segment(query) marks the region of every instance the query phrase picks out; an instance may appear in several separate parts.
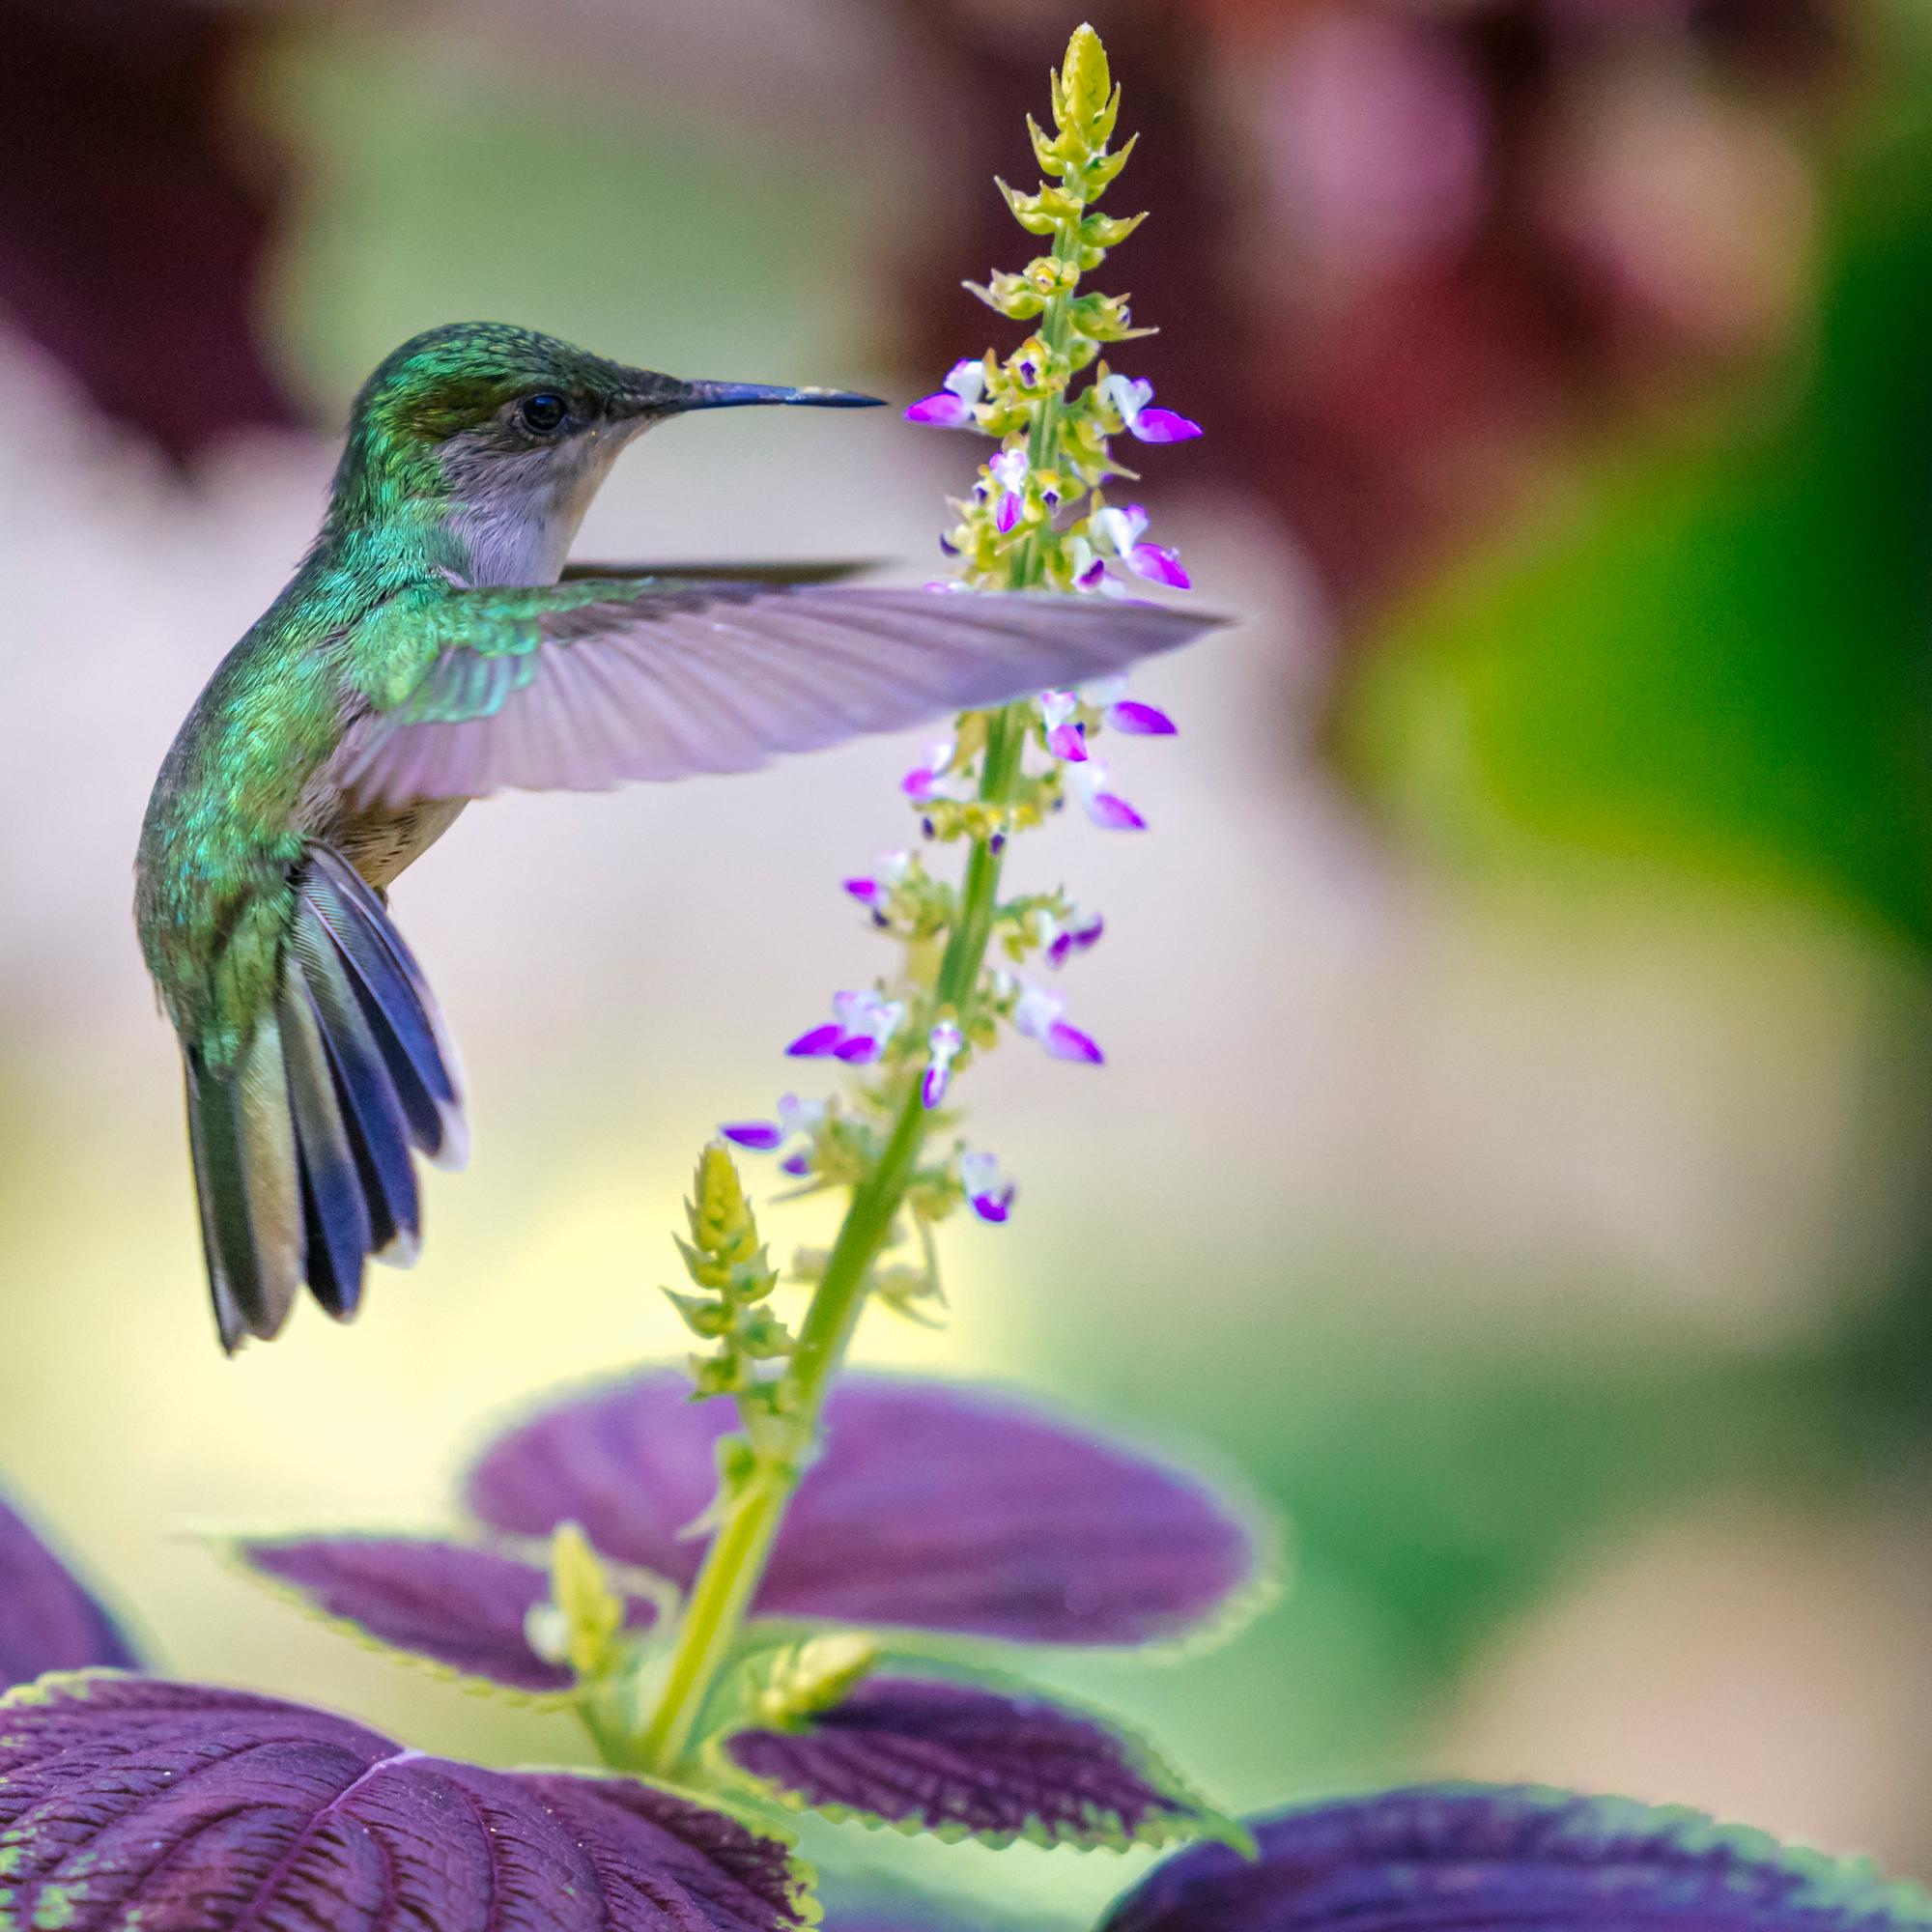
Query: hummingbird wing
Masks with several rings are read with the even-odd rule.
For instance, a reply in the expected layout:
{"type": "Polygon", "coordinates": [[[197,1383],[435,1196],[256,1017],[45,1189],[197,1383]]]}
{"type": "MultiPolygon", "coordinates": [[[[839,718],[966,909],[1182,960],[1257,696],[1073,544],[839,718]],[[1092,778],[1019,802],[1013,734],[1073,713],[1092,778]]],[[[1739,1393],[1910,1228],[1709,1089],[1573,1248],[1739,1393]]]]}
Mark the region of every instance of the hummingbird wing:
{"type": "Polygon", "coordinates": [[[362,807],[400,806],[413,800],[483,796],[499,789],[601,789],[626,780],[662,781],[758,768],[776,753],[816,749],[1122,671],[1140,659],[1188,642],[1228,620],[1169,605],[1042,592],[966,592],[814,584],[598,579],[549,586],[462,589],[408,614],[409,645],[423,668],[412,679],[390,680],[347,733],[331,776],[362,807]]]}
{"type": "Polygon", "coordinates": [[[574,560],[564,565],[560,580],[568,583],[593,579],[643,579],[715,582],[724,582],[787,585],[837,582],[884,567],[880,559],[831,559],[749,562],[725,561],[676,563],[616,563],[574,560]]]}

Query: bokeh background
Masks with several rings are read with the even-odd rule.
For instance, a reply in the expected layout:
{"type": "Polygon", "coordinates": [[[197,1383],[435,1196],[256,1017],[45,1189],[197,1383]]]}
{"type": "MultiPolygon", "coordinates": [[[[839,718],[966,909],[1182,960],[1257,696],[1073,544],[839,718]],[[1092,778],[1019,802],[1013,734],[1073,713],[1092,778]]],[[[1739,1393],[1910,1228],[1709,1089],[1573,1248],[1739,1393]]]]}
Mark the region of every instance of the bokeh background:
{"type": "MultiPolygon", "coordinates": [[[[1208,436],[1148,456],[1146,497],[1208,600],[1247,621],[1141,681],[1183,735],[1122,748],[1115,773],[1152,823],[1139,838],[1058,825],[1021,862],[1106,914],[1109,936],[1066,986],[1111,1061],[1098,1074],[1004,1053],[972,1084],[982,1133],[1023,1183],[1010,1225],[948,1229],[952,1324],[935,1337],[874,1316],[862,1357],[1009,1379],[1241,1466],[1293,1523],[1293,1593],[1235,1646],[1165,1672],[1056,1665],[1058,1680],[1143,1720],[1236,1806],[1417,1776],[1527,1776],[1689,1802],[1932,1878],[1932,97],[1924,10],[1841,0],[1125,0],[1094,8],[1144,142],[1118,199],[1155,211],[1111,276],[1162,329],[1135,362],[1208,436]]],[[[200,682],[284,579],[313,529],[347,396],[383,352],[435,321],[511,318],[680,374],[863,384],[906,401],[1001,331],[957,283],[1025,257],[988,178],[1029,176],[1022,124],[1076,14],[1039,0],[417,0],[364,8],[0,0],[11,72],[0,151],[0,1470],[180,1671],[290,1690],[477,1755],[557,1759],[578,1749],[562,1723],[469,1700],[313,1628],[224,1574],[185,1529],[240,1523],[436,1523],[465,1449],[538,1389],[679,1346],[657,1293],[688,1161],[715,1121],[764,1112],[788,1074],[780,1044],[880,959],[836,882],[910,833],[895,786],[907,748],[872,742],[751,779],[476,809],[396,896],[467,1050],[478,1142],[468,1176],[430,1181],[428,1252],[343,1332],[305,1310],[284,1344],[222,1362],[203,1310],[174,1055],[132,945],[128,864],[152,771],[200,682]]],[[[918,582],[974,449],[877,415],[709,418],[669,427],[619,467],[579,549],[610,557],[875,554],[918,582]]],[[[1073,1919],[1129,1876],[1116,1861],[913,1847],[821,1833],[812,1851],[1073,1919]]]]}

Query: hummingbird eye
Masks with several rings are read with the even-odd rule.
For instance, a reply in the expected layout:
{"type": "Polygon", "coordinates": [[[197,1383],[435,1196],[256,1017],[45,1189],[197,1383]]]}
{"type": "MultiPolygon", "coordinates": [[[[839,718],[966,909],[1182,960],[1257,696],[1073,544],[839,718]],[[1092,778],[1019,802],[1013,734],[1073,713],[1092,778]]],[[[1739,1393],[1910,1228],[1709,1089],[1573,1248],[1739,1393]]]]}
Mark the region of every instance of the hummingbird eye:
{"type": "Polygon", "coordinates": [[[526,397],[520,402],[518,412],[521,423],[527,430],[538,435],[551,435],[562,425],[568,413],[568,405],[563,397],[554,392],[544,391],[526,397]]]}

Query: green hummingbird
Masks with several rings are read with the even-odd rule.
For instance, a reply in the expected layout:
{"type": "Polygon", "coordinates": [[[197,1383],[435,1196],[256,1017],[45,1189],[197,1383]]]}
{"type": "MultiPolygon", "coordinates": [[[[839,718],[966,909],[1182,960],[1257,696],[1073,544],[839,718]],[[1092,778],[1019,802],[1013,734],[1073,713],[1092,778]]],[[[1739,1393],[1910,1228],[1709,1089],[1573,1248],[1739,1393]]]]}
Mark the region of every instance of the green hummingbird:
{"type": "Polygon", "coordinates": [[[755,768],[776,753],[807,750],[1097,677],[1194,638],[1219,620],[1145,603],[1057,595],[851,587],[846,567],[566,567],[567,553],[589,501],[620,450],[643,429],[695,411],[755,405],[864,408],[878,399],[833,390],[682,380],[619,364],[523,327],[476,323],[430,329],[389,355],[357,394],[321,530],[285,589],[220,664],[171,745],[149,801],[136,862],[136,919],[145,958],[184,1053],[191,1151],[213,1313],[224,1349],[281,1330],[302,1285],[338,1320],[356,1313],[368,1257],[407,1265],[416,1251],[422,1216],[413,1155],[460,1166],[467,1144],[458,1061],[425,978],[387,912],[387,888],[475,799],[505,787],[583,789],[755,768]]]}

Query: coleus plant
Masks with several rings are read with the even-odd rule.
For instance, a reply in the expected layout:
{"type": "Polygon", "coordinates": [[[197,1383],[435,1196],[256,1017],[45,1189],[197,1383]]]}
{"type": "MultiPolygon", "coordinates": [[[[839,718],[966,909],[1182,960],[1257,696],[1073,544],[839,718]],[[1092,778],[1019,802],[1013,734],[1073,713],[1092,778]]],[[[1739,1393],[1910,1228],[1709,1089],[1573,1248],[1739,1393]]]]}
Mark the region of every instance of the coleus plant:
{"type": "MultiPolygon", "coordinates": [[[[1174,736],[1167,715],[1110,687],[967,716],[901,784],[929,846],[966,845],[961,878],[901,853],[843,886],[896,950],[893,971],[845,992],[786,1051],[845,1069],[846,1090],[728,1124],[698,1159],[675,1308],[703,1347],[689,1371],[648,1370],[552,1402],[486,1446],[463,1481],[457,1533],[248,1536],[228,1546],[248,1572],[364,1637],[473,1684],[574,1709],[601,1770],[499,1771],[418,1753],[359,1723],[290,1701],[149,1677],[113,1622],[16,1517],[0,1511],[0,1932],[787,1932],[820,1912],[782,1819],[790,1811],[950,1837],[1090,1848],[1181,1844],[1108,1914],[1102,1932],[1463,1932],[1472,1927],[1829,1932],[1932,1928],[1932,1900],[1870,1874],[1683,1813],[1532,1789],[1435,1786],[1234,1822],[1129,1730],[1027,1682],[1027,1655],[1093,1646],[1174,1655],[1230,1634],[1268,1599],[1277,1564],[1268,1520],[1231,1481],[1167,1463],[1009,1393],[839,1373],[861,1313],[873,1302],[924,1321],[944,1307],[934,1229],[959,1209],[1004,1224],[1017,1192],[951,1111],[956,1079],[1009,1036],[1080,1067],[1105,1055],[1027,967],[1058,970],[1094,949],[1103,923],[1061,893],[1001,895],[1008,845],[1071,797],[1103,831],[1144,828],[1094,754],[1100,735],[1174,736]],[[789,1270],[810,1294],[796,1332],[773,1311],[780,1283],[726,1143],[776,1154],[794,1190],[845,1196],[838,1236],[789,1270]]],[[[960,363],[909,416],[996,440],[944,540],[960,582],[1105,596],[1132,578],[1187,588],[1179,555],[1151,542],[1111,443],[1174,444],[1201,432],[1103,356],[1137,334],[1125,302],[1081,283],[1137,223],[1096,210],[1132,146],[1112,145],[1120,102],[1097,37],[1082,27],[1052,82],[1052,132],[1029,125],[1045,181],[1007,203],[1048,251],[978,291],[1000,315],[1036,327],[1012,352],[960,363]]],[[[938,1932],[938,1913],[907,1898],[832,1908],[844,1932],[938,1932]]]]}

